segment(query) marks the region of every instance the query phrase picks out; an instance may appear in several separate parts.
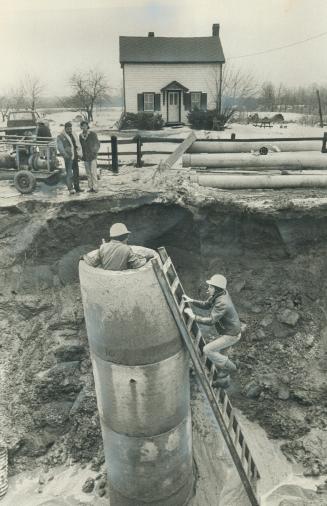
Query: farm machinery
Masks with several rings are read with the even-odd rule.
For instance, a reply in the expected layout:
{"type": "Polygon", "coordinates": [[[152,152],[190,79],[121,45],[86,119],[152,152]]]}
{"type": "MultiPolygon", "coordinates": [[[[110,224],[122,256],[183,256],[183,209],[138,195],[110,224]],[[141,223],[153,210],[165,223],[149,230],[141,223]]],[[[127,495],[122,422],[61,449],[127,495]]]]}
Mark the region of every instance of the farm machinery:
{"type": "Polygon", "coordinates": [[[37,181],[42,181],[50,185],[55,184],[59,182],[61,170],[59,166],[55,141],[51,138],[36,138],[32,131],[24,131],[23,135],[12,135],[8,127],[5,133],[0,139],[0,179],[12,179],[16,188],[20,193],[25,194],[32,193],[36,186],[37,181]]]}

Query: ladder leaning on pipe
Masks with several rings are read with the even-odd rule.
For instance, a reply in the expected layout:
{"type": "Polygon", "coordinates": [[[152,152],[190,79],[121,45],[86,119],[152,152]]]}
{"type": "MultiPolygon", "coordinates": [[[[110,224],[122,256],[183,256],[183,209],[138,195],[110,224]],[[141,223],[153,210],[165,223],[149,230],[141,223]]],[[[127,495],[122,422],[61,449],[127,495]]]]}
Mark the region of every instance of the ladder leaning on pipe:
{"type": "Polygon", "coordinates": [[[157,259],[152,259],[152,264],[158,280],[191,358],[202,387],[206,395],[235,465],[250,502],[252,506],[260,506],[260,501],[256,494],[256,487],[260,474],[254,461],[232,406],[225,390],[221,388],[214,390],[213,383],[217,377],[217,371],[214,365],[203,353],[203,348],[206,343],[197,323],[192,318],[184,315],[184,308],[189,306],[183,299],[184,291],[172,261],[163,247],[158,249],[161,262],[157,259]]]}

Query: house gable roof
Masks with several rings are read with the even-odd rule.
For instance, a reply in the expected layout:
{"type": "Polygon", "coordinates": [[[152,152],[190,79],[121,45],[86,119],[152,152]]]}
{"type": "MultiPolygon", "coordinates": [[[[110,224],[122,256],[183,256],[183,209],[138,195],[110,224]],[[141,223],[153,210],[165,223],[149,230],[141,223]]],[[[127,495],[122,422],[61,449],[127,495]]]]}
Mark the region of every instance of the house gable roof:
{"type": "Polygon", "coordinates": [[[224,63],[225,59],[219,36],[203,37],[138,37],[122,36],[119,38],[120,46],[120,64],[131,63],[224,63]]]}
{"type": "Polygon", "coordinates": [[[160,91],[171,90],[181,90],[187,92],[189,89],[184,86],[177,81],[172,81],[160,90],[160,91]]]}

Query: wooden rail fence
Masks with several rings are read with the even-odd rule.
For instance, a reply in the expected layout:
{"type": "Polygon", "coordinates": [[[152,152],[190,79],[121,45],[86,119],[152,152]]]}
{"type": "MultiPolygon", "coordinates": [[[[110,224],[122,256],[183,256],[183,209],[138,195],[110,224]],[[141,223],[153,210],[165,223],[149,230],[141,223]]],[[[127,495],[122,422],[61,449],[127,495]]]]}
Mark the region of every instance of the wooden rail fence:
{"type": "MultiPolygon", "coordinates": [[[[119,157],[130,156],[135,155],[135,166],[141,168],[144,164],[144,157],[148,155],[164,155],[168,156],[175,152],[168,148],[166,150],[164,146],[166,143],[172,144],[181,144],[186,140],[181,138],[153,136],[143,136],[137,135],[129,139],[119,139],[113,135],[110,139],[100,140],[101,144],[110,144],[110,149],[98,152],[99,158],[99,166],[106,167],[117,173],[119,169],[119,157]],[[160,149],[144,149],[144,144],[155,144],[164,144],[160,149]],[[131,149],[124,150],[120,149],[123,145],[131,146],[131,149]],[[106,164],[100,163],[104,161],[108,162],[106,164]]],[[[327,153],[327,131],[322,137],[298,137],[240,138],[236,138],[236,134],[232,133],[229,139],[224,138],[220,139],[192,139],[195,143],[204,141],[211,143],[251,143],[258,142],[265,143],[303,141],[301,142],[312,141],[318,141],[322,142],[322,147],[321,152],[327,153]]]]}
{"type": "MultiPolygon", "coordinates": [[[[194,133],[189,135],[186,139],[180,138],[169,137],[136,135],[130,138],[119,138],[113,134],[111,138],[99,140],[102,146],[98,154],[98,166],[104,168],[111,170],[115,173],[118,173],[119,167],[119,158],[129,156],[135,156],[135,166],[139,168],[145,165],[144,157],[150,155],[164,155],[168,158],[172,158],[174,153],[183,150],[182,146],[178,149],[173,149],[168,146],[165,149],[165,144],[182,144],[187,145],[187,139],[189,139],[188,144],[200,142],[217,143],[215,144],[226,143],[236,144],[241,143],[259,143],[290,142],[297,141],[301,142],[312,141],[318,141],[322,142],[322,147],[321,152],[327,153],[327,131],[322,137],[303,137],[249,138],[236,138],[236,134],[232,133],[230,138],[214,139],[202,139],[196,138],[194,133]],[[160,148],[151,149],[151,146],[144,148],[144,145],[150,145],[152,144],[160,144],[160,148]],[[104,148],[106,144],[108,146],[106,150],[104,148]],[[126,146],[126,150],[120,148],[126,146]]],[[[0,135],[1,141],[13,144],[19,140],[19,136],[0,135]]],[[[55,142],[55,138],[48,138],[37,141],[47,144],[55,142]]],[[[37,142],[30,139],[29,142],[37,142]]]]}

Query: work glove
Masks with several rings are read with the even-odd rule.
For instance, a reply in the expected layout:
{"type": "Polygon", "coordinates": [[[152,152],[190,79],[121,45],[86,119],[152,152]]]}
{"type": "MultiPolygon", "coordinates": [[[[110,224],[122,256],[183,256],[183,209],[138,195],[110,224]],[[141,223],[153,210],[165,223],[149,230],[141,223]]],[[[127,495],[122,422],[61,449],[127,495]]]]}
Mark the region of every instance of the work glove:
{"type": "Polygon", "coordinates": [[[193,312],[190,308],[186,308],[185,310],[184,308],[184,313],[188,315],[189,317],[194,318],[194,316],[195,316],[193,312]]]}

